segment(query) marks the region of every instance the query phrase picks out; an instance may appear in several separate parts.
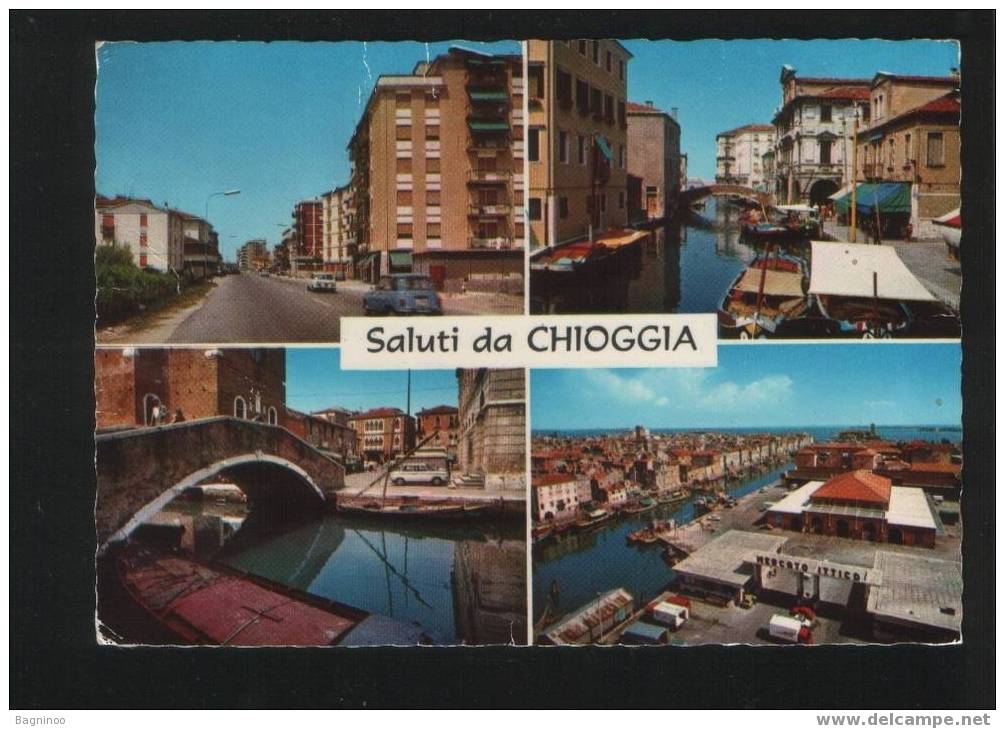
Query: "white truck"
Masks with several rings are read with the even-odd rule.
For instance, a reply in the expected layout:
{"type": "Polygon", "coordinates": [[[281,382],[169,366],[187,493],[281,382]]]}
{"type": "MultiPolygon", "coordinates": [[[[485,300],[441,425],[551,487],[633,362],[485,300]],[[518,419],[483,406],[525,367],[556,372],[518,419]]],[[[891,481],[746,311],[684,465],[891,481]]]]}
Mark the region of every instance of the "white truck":
{"type": "Polygon", "coordinates": [[[652,607],[652,619],[658,622],[667,625],[673,630],[680,628],[689,617],[689,613],[688,608],[665,601],[664,600],[652,607]]]}
{"type": "Polygon", "coordinates": [[[812,635],[809,627],[799,620],[785,615],[773,615],[769,621],[768,630],[770,636],[778,640],[790,643],[808,643],[812,642],[812,635]]]}

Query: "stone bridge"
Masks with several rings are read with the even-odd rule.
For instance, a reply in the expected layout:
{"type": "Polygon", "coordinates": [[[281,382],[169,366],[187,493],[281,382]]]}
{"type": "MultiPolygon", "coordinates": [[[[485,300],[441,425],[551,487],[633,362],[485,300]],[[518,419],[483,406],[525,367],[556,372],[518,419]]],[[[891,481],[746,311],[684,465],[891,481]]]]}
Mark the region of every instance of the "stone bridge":
{"type": "Polygon", "coordinates": [[[253,508],[259,504],[274,510],[285,511],[324,506],[344,484],[343,466],[283,428],[231,417],[214,417],[155,427],[145,427],[99,434],[95,437],[97,482],[96,525],[99,546],[123,538],[186,489],[215,476],[233,482],[246,493],[253,508]]]}
{"type": "Polygon", "coordinates": [[[772,205],[772,194],[735,184],[714,184],[699,187],[689,188],[681,191],[680,196],[681,203],[688,206],[701,199],[710,196],[738,195],[744,197],[755,199],[763,205],[772,205]]]}

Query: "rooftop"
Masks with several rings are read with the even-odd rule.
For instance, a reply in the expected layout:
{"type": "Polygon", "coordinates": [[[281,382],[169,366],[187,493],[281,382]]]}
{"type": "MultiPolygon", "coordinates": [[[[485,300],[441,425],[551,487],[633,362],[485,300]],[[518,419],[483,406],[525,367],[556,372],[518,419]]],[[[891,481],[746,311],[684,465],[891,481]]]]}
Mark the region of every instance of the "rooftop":
{"type": "Polygon", "coordinates": [[[812,496],[813,500],[821,499],[886,504],[890,502],[891,480],[862,469],[841,474],[825,482],[812,496]]]}
{"type": "Polygon", "coordinates": [[[693,553],[675,566],[675,571],[737,586],[743,586],[748,582],[753,574],[752,567],[746,560],[752,552],[779,552],[787,538],[737,530],[731,530],[713,540],[693,553]]]}
{"type": "Polygon", "coordinates": [[[882,584],[870,588],[867,610],[879,617],[901,622],[917,624],[949,630],[960,631],[962,619],[962,576],[960,563],[894,552],[877,551],[874,568],[881,570],[883,577],[882,584]]]}
{"type": "Polygon", "coordinates": [[[936,522],[924,491],[918,488],[893,486],[891,490],[890,502],[886,517],[887,523],[891,525],[933,529],[938,529],[936,522]]]}
{"type": "Polygon", "coordinates": [[[756,133],[763,132],[774,132],[774,126],[770,124],[751,123],[726,131],[720,132],[716,137],[727,136],[733,136],[741,133],[748,132],[756,133]]]}
{"type": "Polygon", "coordinates": [[[823,485],[823,481],[810,481],[802,486],[788,493],[785,497],[778,501],[771,507],[770,512],[785,513],[798,515],[802,513],[805,506],[807,505],[812,494],[823,485]]]}
{"type": "Polygon", "coordinates": [[[351,418],[356,419],[367,418],[386,417],[406,414],[398,408],[390,407],[379,407],[351,415],[351,418]]]}
{"type": "Polygon", "coordinates": [[[420,416],[442,414],[454,414],[458,413],[458,407],[444,404],[421,410],[416,414],[420,416]]]}

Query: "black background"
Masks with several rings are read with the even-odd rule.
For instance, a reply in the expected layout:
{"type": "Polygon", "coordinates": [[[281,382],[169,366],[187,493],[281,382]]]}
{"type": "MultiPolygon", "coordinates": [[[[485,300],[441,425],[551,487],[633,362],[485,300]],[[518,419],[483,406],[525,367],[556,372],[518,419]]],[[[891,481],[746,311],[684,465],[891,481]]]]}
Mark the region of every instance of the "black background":
{"type": "Polygon", "coordinates": [[[994,246],[994,12],[854,11],[837,12],[654,12],[636,11],[427,13],[93,12],[10,12],[11,255],[10,705],[17,708],[483,707],[878,708],[986,708],[994,706],[994,246]],[[962,646],[875,646],[634,648],[472,648],[325,650],[130,649],[95,645],[94,598],[93,301],[94,97],[96,40],[242,39],[385,40],[503,39],[528,37],[693,38],[821,37],[954,38],[962,40],[963,172],[963,364],[965,495],[963,500],[964,642],[962,646]]]}

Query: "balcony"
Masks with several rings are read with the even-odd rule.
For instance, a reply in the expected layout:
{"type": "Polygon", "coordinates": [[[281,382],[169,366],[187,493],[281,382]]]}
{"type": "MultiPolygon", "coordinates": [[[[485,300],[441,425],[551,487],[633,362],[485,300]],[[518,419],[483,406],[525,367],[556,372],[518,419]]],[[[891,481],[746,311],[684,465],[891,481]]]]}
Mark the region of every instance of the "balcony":
{"type": "Polygon", "coordinates": [[[499,237],[485,238],[473,236],[468,239],[470,249],[493,250],[501,250],[513,248],[513,243],[512,239],[505,237],[499,237]]]}
{"type": "Polygon", "coordinates": [[[495,151],[508,150],[510,147],[508,136],[509,125],[505,124],[503,128],[482,129],[472,126],[467,148],[470,151],[495,151]]]}
{"type": "Polygon", "coordinates": [[[469,99],[472,104],[484,104],[509,105],[510,99],[508,92],[504,89],[468,86],[467,89],[469,99]]]}
{"type": "Polygon", "coordinates": [[[509,204],[499,203],[484,204],[480,203],[469,203],[468,216],[487,217],[504,217],[509,215],[512,209],[509,204]]]}
{"type": "Polygon", "coordinates": [[[502,170],[503,171],[495,170],[490,171],[486,170],[469,170],[468,175],[468,184],[477,184],[498,185],[507,183],[511,175],[510,171],[502,170]]]}

